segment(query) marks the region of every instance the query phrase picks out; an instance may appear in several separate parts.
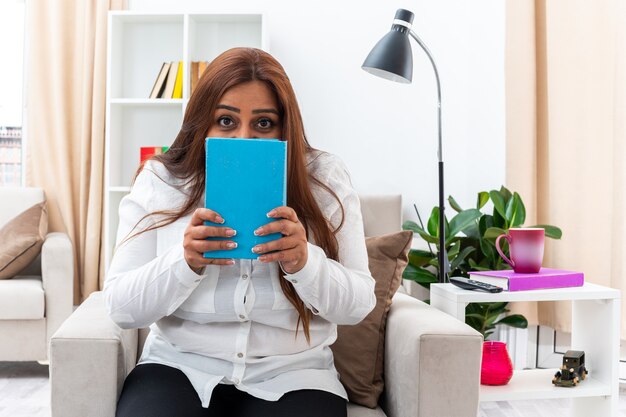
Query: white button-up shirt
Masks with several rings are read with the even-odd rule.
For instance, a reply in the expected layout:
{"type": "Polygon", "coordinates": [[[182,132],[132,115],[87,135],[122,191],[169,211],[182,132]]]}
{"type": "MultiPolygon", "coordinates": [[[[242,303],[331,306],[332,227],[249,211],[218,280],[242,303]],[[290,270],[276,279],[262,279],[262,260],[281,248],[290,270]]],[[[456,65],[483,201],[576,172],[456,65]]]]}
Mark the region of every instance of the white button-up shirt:
{"type": "MultiPolygon", "coordinates": [[[[299,272],[285,275],[293,284],[299,296],[314,315],[310,323],[311,342],[307,344],[301,322],[296,336],[297,312],[283,293],[279,281],[278,264],[241,259],[231,266],[208,265],[199,275],[190,268],[184,259],[183,236],[192,216],[186,216],[167,226],[146,232],[118,246],[111,263],[104,286],[105,301],[110,316],[121,328],[139,328],[150,326],[151,331],[146,341],[139,363],[159,363],[179,369],[186,375],[199,395],[203,407],[208,407],[214,387],[219,383],[232,384],[258,398],[275,401],[287,392],[304,389],[325,390],[347,399],[347,394],[339,380],[330,346],[336,340],[338,324],[357,324],[372,310],[375,304],[374,281],[369,271],[359,199],[351,184],[348,172],[340,158],[324,152],[315,152],[307,157],[307,169],[337,194],[344,208],[345,220],[337,234],[340,262],[329,259],[310,237],[308,245],[308,261],[299,272]]],[[[146,214],[159,210],[172,210],[182,205],[187,196],[184,181],[171,175],[161,163],[148,161],[136,179],[130,193],[120,201],[117,243],[127,236],[138,222],[140,231],[160,218],[152,216],[140,222],[146,214]]],[[[337,201],[324,189],[311,183],[314,197],[334,229],[341,220],[341,210],[337,201]]]]}

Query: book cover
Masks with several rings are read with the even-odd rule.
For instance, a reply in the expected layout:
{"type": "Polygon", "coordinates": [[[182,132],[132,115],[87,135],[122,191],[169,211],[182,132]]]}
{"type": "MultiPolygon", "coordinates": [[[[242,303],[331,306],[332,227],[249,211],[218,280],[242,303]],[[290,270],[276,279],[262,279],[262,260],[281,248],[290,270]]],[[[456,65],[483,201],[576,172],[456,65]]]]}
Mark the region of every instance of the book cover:
{"type": "Polygon", "coordinates": [[[199,62],[197,61],[193,61],[191,62],[190,75],[190,90],[192,95],[194,91],[199,77],[199,62]]]}
{"type": "Polygon", "coordinates": [[[518,291],[542,289],[560,288],[582,286],[584,283],[584,274],[580,272],[571,271],[548,268],[543,268],[537,273],[516,273],[512,270],[484,271],[473,271],[469,272],[470,278],[474,280],[495,285],[502,287],[506,291],[518,291]]]}
{"type": "Polygon", "coordinates": [[[158,75],[156,79],[151,92],[148,98],[154,99],[159,97],[163,90],[169,69],[170,69],[170,63],[164,62],[158,75]]]}
{"type": "Polygon", "coordinates": [[[208,61],[201,61],[199,62],[198,71],[198,77],[201,78],[209,63],[208,61]]]}
{"type": "Polygon", "coordinates": [[[168,99],[172,98],[172,96],[174,89],[176,79],[178,70],[177,69],[177,62],[170,62],[170,69],[168,73],[165,85],[162,93],[158,98],[168,99]]]}
{"type": "Polygon", "coordinates": [[[267,218],[267,212],[277,207],[286,205],[287,176],[286,172],[287,152],[287,142],[274,139],[241,139],[205,138],[206,160],[205,207],[219,213],[225,220],[225,224],[218,224],[206,221],[206,225],[231,227],[238,232],[233,238],[211,237],[207,239],[222,240],[233,240],[239,246],[232,250],[209,251],[204,253],[204,258],[256,259],[259,255],[252,252],[252,247],[258,244],[281,238],[282,234],[278,233],[262,236],[255,236],[253,232],[259,227],[277,219],[267,218]]]}
{"type": "Polygon", "coordinates": [[[183,62],[179,60],[177,68],[177,73],[174,86],[174,87],[171,98],[178,99],[182,98],[183,78],[183,62]]]}

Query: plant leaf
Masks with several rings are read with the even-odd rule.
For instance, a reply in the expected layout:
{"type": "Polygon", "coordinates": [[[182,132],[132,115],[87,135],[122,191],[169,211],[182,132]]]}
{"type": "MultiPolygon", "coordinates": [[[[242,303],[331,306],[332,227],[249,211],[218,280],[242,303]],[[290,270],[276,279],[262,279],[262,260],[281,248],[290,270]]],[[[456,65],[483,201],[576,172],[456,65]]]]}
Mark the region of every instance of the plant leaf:
{"type": "Polygon", "coordinates": [[[512,198],[508,202],[506,206],[506,219],[511,227],[516,227],[521,225],[524,223],[526,215],[525,208],[520,196],[516,191],[512,198]]]}
{"type": "Polygon", "coordinates": [[[438,237],[439,219],[439,207],[433,207],[431,214],[428,221],[427,226],[428,233],[432,236],[438,237]]]}
{"type": "Polygon", "coordinates": [[[495,323],[493,324],[496,325],[502,324],[517,328],[528,328],[528,323],[527,319],[523,316],[518,314],[513,315],[509,315],[504,317],[495,323]]]}
{"type": "Polygon", "coordinates": [[[508,223],[506,219],[502,216],[501,216],[499,212],[494,208],[493,217],[493,225],[504,229],[508,229],[508,223]]]}
{"type": "Polygon", "coordinates": [[[405,221],[403,224],[403,228],[406,230],[411,230],[417,233],[426,241],[430,243],[438,243],[438,241],[437,237],[433,236],[430,235],[414,222],[410,221],[405,221]]]}
{"type": "Polygon", "coordinates": [[[439,242],[438,238],[434,236],[429,235],[428,233],[422,230],[417,233],[424,239],[424,240],[430,243],[438,244],[439,242]]]}
{"type": "Polygon", "coordinates": [[[461,244],[458,241],[453,244],[452,244],[448,250],[448,256],[451,260],[453,258],[459,253],[461,244]]]}
{"type": "Polygon", "coordinates": [[[452,196],[449,196],[448,198],[448,202],[449,202],[451,207],[456,211],[460,213],[460,212],[464,211],[452,196]]]}
{"type": "Polygon", "coordinates": [[[403,221],[402,228],[404,230],[411,230],[417,233],[418,233],[419,230],[422,230],[420,226],[416,223],[413,221],[408,220],[404,222],[403,221]]]}
{"type": "Polygon", "coordinates": [[[434,274],[426,269],[420,268],[415,268],[408,271],[408,266],[403,273],[403,278],[411,280],[416,282],[422,286],[428,289],[430,288],[430,284],[438,282],[438,277],[434,274]]]}
{"type": "Polygon", "coordinates": [[[495,263],[496,259],[496,251],[494,246],[490,245],[488,241],[484,239],[480,239],[480,244],[481,250],[482,252],[489,261],[490,264],[495,263]]]}
{"type": "Polygon", "coordinates": [[[487,310],[491,312],[496,312],[499,314],[503,312],[508,304],[508,302],[494,302],[490,303],[484,303],[487,304],[487,310]]]}
{"type": "Polygon", "coordinates": [[[483,215],[480,211],[476,209],[469,209],[459,213],[450,221],[449,226],[449,236],[455,236],[466,228],[470,226],[476,222],[474,221],[478,219],[483,215]]]}
{"type": "Polygon", "coordinates": [[[489,227],[485,232],[484,236],[482,237],[485,239],[495,239],[502,234],[506,234],[506,230],[500,228],[494,227],[489,227]]]}
{"type": "Polygon", "coordinates": [[[492,190],[489,194],[494,205],[494,208],[500,216],[504,219],[506,219],[506,204],[504,199],[501,194],[497,191],[496,190],[492,190]]]}
{"type": "Polygon", "coordinates": [[[437,256],[429,251],[422,250],[418,249],[411,249],[408,256],[409,260],[409,264],[416,267],[420,267],[426,265],[432,259],[437,256]]]}
{"type": "Polygon", "coordinates": [[[509,190],[504,186],[504,185],[500,187],[499,194],[503,197],[505,205],[511,199],[512,195],[511,191],[509,190]]]}
{"type": "Polygon", "coordinates": [[[480,237],[484,236],[485,233],[487,229],[494,226],[493,216],[489,215],[484,215],[480,218],[479,223],[479,229],[480,237]]]}
{"type": "Polygon", "coordinates": [[[545,236],[554,239],[561,239],[562,235],[562,230],[559,228],[555,226],[547,225],[536,225],[531,227],[539,228],[543,228],[545,231],[545,236]]]}
{"type": "Polygon", "coordinates": [[[485,205],[489,200],[489,193],[482,191],[483,192],[479,192],[477,196],[477,204],[476,208],[479,209],[480,209],[485,206],[485,205]]]}
{"type": "Polygon", "coordinates": [[[480,238],[479,227],[479,223],[480,219],[478,219],[473,224],[467,227],[463,230],[463,233],[469,238],[476,241],[480,238]]]}
{"type": "Polygon", "coordinates": [[[513,198],[516,202],[515,209],[511,223],[511,227],[516,227],[521,226],[525,222],[526,216],[526,212],[525,207],[520,195],[516,191],[513,198]]]}
{"type": "Polygon", "coordinates": [[[518,201],[514,198],[511,198],[506,202],[505,211],[506,216],[505,217],[509,224],[512,224],[514,219],[514,215],[517,208],[518,201]]]}
{"type": "Polygon", "coordinates": [[[465,317],[468,318],[474,318],[482,321],[484,317],[482,314],[474,313],[466,313],[465,317]]]}
{"type": "Polygon", "coordinates": [[[465,259],[471,252],[475,251],[475,248],[470,246],[463,249],[451,262],[451,270],[453,271],[458,268],[465,259]]]}

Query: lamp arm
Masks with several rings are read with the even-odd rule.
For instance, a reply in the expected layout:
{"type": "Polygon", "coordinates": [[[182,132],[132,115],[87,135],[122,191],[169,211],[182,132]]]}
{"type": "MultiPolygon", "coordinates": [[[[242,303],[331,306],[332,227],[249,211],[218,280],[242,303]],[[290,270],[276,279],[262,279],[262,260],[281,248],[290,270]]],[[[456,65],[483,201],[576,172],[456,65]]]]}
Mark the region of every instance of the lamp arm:
{"type": "Polygon", "coordinates": [[[441,90],[439,74],[434,60],[429,50],[413,30],[408,32],[424,51],[428,57],[434,70],[437,87],[438,125],[438,157],[439,195],[439,282],[444,284],[447,280],[447,276],[450,271],[450,266],[446,248],[445,247],[445,216],[444,212],[445,208],[444,195],[444,170],[442,146],[442,132],[441,109],[441,90]]]}
{"type": "Polygon", "coordinates": [[[428,57],[433,67],[436,79],[437,89],[438,121],[438,161],[443,163],[442,142],[442,134],[441,111],[441,89],[440,80],[437,67],[433,58],[429,50],[413,30],[410,30],[410,34],[413,39],[417,42],[424,51],[428,57]]]}

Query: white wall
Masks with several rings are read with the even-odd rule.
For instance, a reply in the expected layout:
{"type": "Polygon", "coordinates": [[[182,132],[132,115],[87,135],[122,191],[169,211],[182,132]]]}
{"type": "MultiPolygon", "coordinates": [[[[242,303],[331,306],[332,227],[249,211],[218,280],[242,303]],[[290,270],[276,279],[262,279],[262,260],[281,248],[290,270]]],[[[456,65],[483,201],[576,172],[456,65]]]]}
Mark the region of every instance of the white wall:
{"type": "Polygon", "coordinates": [[[416,203],[424,218],[437,202],[437,124],[435,79],[430,63],[421,49],[412,41],[414,53],[414,80],[412,85],[401,85],[377,78],[362,71],[360,66],[372,47],[389,29],[397,8],[406,8],[416,13],[413,29],[429,48],[438,66],[442,87],[442,106],[446,196],[452,194],[462,206],[474,205],[477,191],[499,187],[504,181],[505,133],[504,116],[504,2],[497,0],[427,0],[412,1],[386,0],[340,1],[320,0],[313,2],[278,0],[230,0],[227,5],[199,0],[129,0],[130,10],[181,12],[264,12],[268,16],[270,51],[284,66],[293,84],[301,106],[307,135],[313,146],[340,155],[350,169],[355,187],[362,193],[403,193],[405,219],[417,219],[411,204],[416,203]]]}

